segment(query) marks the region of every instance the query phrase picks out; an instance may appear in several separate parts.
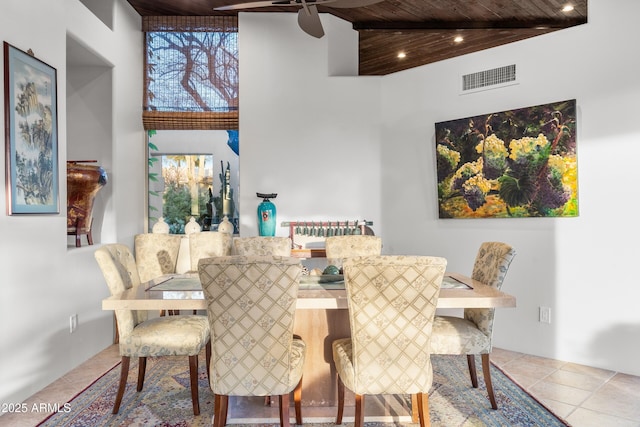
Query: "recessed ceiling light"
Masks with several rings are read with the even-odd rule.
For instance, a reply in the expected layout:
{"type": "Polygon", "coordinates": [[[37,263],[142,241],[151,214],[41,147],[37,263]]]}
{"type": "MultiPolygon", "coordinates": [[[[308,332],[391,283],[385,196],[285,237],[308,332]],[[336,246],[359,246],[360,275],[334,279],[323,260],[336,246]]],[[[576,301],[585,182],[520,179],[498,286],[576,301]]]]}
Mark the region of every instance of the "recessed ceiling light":
{"type": "Polygon", "coordinates": [[[400,59],[402,59],[406,57],[406,53],[404,52],[399,52],[397,56],[400,59]]]}
{"type": "Polygon", "coordinates": [[[570,12],[574,10],[574,6],[570,4],[566,4],[562,9],[562,12],[570,12]]]}
{"type": "Polygon", "coordinates": [[[461,36],[457,36],[454,38],[454,42],[459,43],[460,43],[465,39],[461,36]]]}

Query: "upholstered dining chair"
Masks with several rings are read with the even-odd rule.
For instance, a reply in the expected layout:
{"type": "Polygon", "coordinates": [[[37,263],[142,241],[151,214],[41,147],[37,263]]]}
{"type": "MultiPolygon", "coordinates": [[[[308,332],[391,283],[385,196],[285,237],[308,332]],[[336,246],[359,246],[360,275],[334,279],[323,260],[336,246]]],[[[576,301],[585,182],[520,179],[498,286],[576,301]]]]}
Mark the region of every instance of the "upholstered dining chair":
{"type": "Polygon", "coordinates": [[[301,407],[302,374],[306,347],[303,340],[293,336],[294,318],[297,295],[302,268],[299,260],[290,257],[270,256],[236,256],[201,259],[198,270],[206,301],[212,335],[213,355],[211,362],[210,381],[214,396],[214,427],[223,427],[226,423],[229,396],[279,396],[280,426],[289,426],[289,395],[293,390],[296,424],[302,424],[301,407]]]}
{"type": "Polygon", "coordinates": [[[336,266],[340,268],[342,266],[344,259],[351,257],[364,256],[373,256],[381,254],[382,245],[382,241],[380,237],[371,235],[346,235],[342,236],[335,236],[327,237],[325,243],[326,256],[328,264],[336,266]]]}
{"type": "Polygon", "coordinates": [[[205,231],[203,232],[189,234],[189,249],[191,265],[191,272],[196,273],[198,269],[198,261],[203,258],[219,256],[227,256],[231,254],[232,246],[232,234],[213,231],[205,231]]]}
{"type": "MultiPolygon", "coordinates": [[[[251,236],[247,237],[236,237],[233,242],[235,255],[252,256],[269,256],[273,255],[280,256],[290,256],[292,244],[290,237],[268,236],[251,236]]],[[[265,405],[269,407],[272,403],[271,396],[265,396],[265,405]]]]}
{"type": "Polygon", "coordinates": [[[338,373],[338,409],[336,424],[341,424],[344,408],[345,386],[354,392],[356,398],[355,427],[364,426],[364,396],[382,394],[416,394],[418,416],[421,426],[430,425],[428,393],[432,385],[433,375],[429,350],[431,330],[441,285],[447,262],[444,258],[421,256],[373,256],[349,258],[343,264],[351,333],[351,337],[334,341],[332,345],[334,362],[338,373]]]}
{"type": "MultiPolygon", "coordinates": [[[[446,316],[436,316],[434,323],[431,344],[431,354],[466,355],[472,384],[474,388],[478,387],[475,359],[475,354],[481,354],[482,366],[487,392],[493,409],[498,408],[492,384],[490,366],[490,355],[492,348],[492,339],[495,309],[491,308],[466,308],[464,312],[464,317],[446,316]]],[[[501,288],[509,267],[516,253],[510,245],[500,242],[483,242],[479,248],[472,271],[472,278],[497,289],[501,288]]]]}
{"type": "Polygon", "coordinates": [[[268,236],[253,236],[249,237],[236,237],[233,242],[235,250],[235,254],[240,255],[259,255],[266,256],[268,255],[283,256],[287,257],[291,255],[291,251],[292,243],[290,237],[268,236]]]}
{"type": "MultiPolygon", "coordinates": [[[[188,356],[189,362],[191,395],[194,415],[199,415],[198,372],[198,355],[205,347],[208,369],[211,350],[209,322],[206,316],[187,315],[171,316],[148,319],[146,311],[121,310],[115,312],[120,337],[119,351],[122,358],[120,380],[113,410],[114,414],[118,413],[126,386],[131,356],[139,359],[138,370],[137,392],[143,388],[147,357],[162,356],[188,356]]],[[[141,285],[133,254],[126,245],[118,244],[107,244],[96,250],[94,254],[112,296],[141,285]]]]}
{"type": "MultiPolygon", "coordinates": [[[[146,233],[134,236],[134,255],[138,272],[141,282],[147,282],[160,276],[167,274],[175,273],[181,242],[181,236],[172,234],[146,233]]],[[[160,312],[161,317],[165,315],[165,309],[160,312]]],[[[170,309],[169,314],[175,314],[170,309]]]]}
{"type": "Polygon", "coordinates": [[[141,282],[145,282],[166,274],[176,273],[176,265],[180,248],[181,240],[181,235],[169,234],[145,233],[134,236],[134,250],[136,265],[141,282]]]}

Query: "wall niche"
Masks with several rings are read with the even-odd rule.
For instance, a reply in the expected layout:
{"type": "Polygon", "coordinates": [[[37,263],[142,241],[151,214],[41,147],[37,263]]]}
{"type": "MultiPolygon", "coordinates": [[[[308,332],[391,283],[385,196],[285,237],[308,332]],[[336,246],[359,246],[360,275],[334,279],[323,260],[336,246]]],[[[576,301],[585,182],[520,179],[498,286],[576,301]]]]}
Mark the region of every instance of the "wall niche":
{"type": "MultiPolygon", "coordinates": [[[[67,41],[66,120],[67,143],[66,150],[66,161],[88,161],[103,168],[109,181],[111,179],[113,128],[113,65],[67,33],[67,41]]],[[[107,183],[96,195],[93,206],[92,236],[94,244],[103,241],[105,234],[115,234],[115,218],[105,218],[105,208],[112,195],[112,186],[107,183]]],[[[67,248],[76,248],[75,236],[67,236],[67,248]]],[[[67,190],[61,193],[61,201],[66,201],[67,190]]],[[[84,240],[81,246],[86,246],[84,240]]]]}

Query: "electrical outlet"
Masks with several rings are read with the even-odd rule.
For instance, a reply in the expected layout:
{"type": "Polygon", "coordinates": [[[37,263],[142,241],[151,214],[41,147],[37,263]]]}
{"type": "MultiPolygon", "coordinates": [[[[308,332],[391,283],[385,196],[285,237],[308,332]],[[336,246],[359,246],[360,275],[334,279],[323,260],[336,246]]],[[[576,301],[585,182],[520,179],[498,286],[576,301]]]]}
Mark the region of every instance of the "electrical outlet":
{"type": "Polygon", "coordinates": [[[78,324],[78,315],[76,314],[72,314],[69,319],[70,333],[74,333],[77,328],[78,324]]]}
{"type": "Polygon", "coordinates": [[[551,322],[551,308],[549,307],[545,307],[541,306],[540,308],[539,306],[539,322],[544,323],[550,324],[551,322]]]}

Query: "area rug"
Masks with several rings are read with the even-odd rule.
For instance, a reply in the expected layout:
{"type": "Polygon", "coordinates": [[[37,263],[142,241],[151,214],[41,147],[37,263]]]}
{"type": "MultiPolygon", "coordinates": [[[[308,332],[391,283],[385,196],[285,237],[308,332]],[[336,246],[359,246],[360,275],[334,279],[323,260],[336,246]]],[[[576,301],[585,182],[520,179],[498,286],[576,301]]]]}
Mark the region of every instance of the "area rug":
{"type": "MultiPolygon", "coordinates": [[[[153,426],[174,426],[195,427],[211,425],[213,410],[213,396],[208,385],[204,364],[199,369],[200,416],[193,416],[189,385],[188,364],[186,358],[160,357],[148,359],[144,390],[138,394],[135,390],[137,367],[133,362],[130,370],[127,388],[118,415],[111,415],[119,378],[120,365],[113,368],[65,405],[67,412],[57,412],[39,424],[44,427],[153,426]]],[[[434,371],[434,384],[429,397],[431,422],[434,427],[506,426],[534,426],[547,427],[568,425],[521,388],[499,369],[492,365],[492,376],[499,410],[491,410],[480,373],[478,390],[471,387],[465,357],[445,356],[432,356],[434,371]]],[[[410,426],[414,424],[397,422],[365,422],[367,427],[410,426]]],[[[304,423],[307,427],[330,427],[333,423],[304,423]]],[[[353,423],[344,422],[348,427],[353,423]]],[[[278,425],[274,419],[274,424],[260,425],[278,425]]],[[[405,396],[406,402],[411,400],[405,396]]]]}

